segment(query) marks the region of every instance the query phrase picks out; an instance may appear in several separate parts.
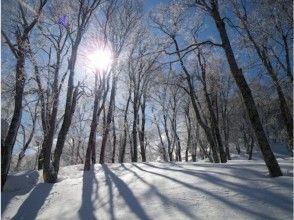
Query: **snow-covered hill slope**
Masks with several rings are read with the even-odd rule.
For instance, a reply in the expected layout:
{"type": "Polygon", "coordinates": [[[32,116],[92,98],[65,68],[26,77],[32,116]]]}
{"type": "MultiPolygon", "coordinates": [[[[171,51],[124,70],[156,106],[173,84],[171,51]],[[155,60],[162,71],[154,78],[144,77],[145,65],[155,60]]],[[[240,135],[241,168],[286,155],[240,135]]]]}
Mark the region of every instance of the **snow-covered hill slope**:
{"type": "Polygon", "coordinates": [[[25,172],[9,177],[5,190],[1,195],[2,201],[1,210],[3,219],[83,219],[87,220],[96,219],[178,219],[182,220],[187,219],[280,219],[284,220],[292,219],[293,208],[292,193],[292,157],[278,160],[286,176],[275,178],[269,177],[266,167],[262,161],[233,160],[226,164],[192,163],[145,163],[101,165],[96,165],[93,171],[83,172],[83,165],[65,167],[61,169],[59,182],[54,185],[43,183],[41,175],[37,171],[25,172]]]}

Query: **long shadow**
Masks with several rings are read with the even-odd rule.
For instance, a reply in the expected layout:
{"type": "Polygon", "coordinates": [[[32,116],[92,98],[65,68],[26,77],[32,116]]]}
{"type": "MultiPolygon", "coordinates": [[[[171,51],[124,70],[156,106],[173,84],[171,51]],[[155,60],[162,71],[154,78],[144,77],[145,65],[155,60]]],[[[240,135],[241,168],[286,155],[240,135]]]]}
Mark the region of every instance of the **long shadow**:
{"type": "Polygon", "coordinates": [[[112,182],[109,175],[105,172],[105,167],[103,167],[107,165],[102,165],[103,170],[105,175],[106,181],[107,187],[108,185],[109,199],[109,210],[111,217],[112,220],[115,220],[114,206],[113,199],[113,191],[112,182]]]}
{"type": "Polygon", "coordinates": [[[98,182],[95,176],[94,169],[94,167],[90,167],[92,168],[88,171],[84,171],[83,176],[83,182],[82,195],[82,199],[81,206],[78,212],[80,217],[80,219],[97,219],[94,214],[94,211],[93,202],[91,198],[93,193],[94,185],[95,183],[96,187],[96,195],[98,195],[98,182]]]}
{"type": "Polygon", "coordinates": [[[261,213],[254,210],[251,210],[248,208],[240,205],[235,202],[230,201],[219,195],[213,193],[209,191],[204,189],[190,184],[176,179],[165,175],[150,171],[144,169],[134,164],[132,165],[136,167],[136,168],[142,171],[159,176],[165,178],[182,185],[188,188],[199,191],[208,195],[226,204],[232,208],[235,208],[248,214],[254,215],[254,217],[258,217],[264,219],[272,219],[272,216],[266,215],[266,213],[261,213]]]}
{"type": "MultiPolygon", "coordinates": [[[[180,210],[183,214],[192,219],[197,219],[197,216],[196,216],[192,213],[190,209],[189,209],[183,205],[179,203],[174,202],[167,197],[162,194],[154,185],[152,185],[145,180],[134,171],[130,169],[129,169],[123,164],[122,163],[122,167],[128,171],[134,174],[140,181],[149,186],[151,190],[151,191],[149,192],[154,193],[165,203],[180,210]]],[[[149,195],[150,197],[150,194],[146,194],[149,195]]]]}
{"type": "MultiPolygon", "coordinates": [[[[194,172],[190,171],[183,170],[179,170],[168,168],[164,168],[158,167],[154,165],[149,164],[145,164],[148,166],[159,169],[166,170],[171,170],[169,171],[184,173],[192,176],[195,177],[201,178],[216,185],[225,187],[226,188],[234,191],[238,193],[242,194],[247,197],[254,198],[257,200],[268,202],[280,208],[286,210],[284,211],[292,212],[293,208],[292,206],[292,202],[289,198],[274,192],[268,190],[264,188],[259,188],[258,190],[252,186],[248,186],[244,184],[238,184],[227,181],[214,175],[211,175],[211,173],[218,173],[216,172],[209,172],[209,173],[201,171],[194,172]],[[275,198],[274,200],[271,198],[275,198]]],[[[279,185],[285,185],[280,183],[279,183],[279,185]]],[[[244,182],[245,181],[247,180],[243,178],[244,182]]],[[[222,172],[217,174],[222,174],[223,176],[222,172]]],[[[247,171],[250,172],[251,170],[247,171]]]]}
{"type": "MultiPolygon", "coordinates": [[[[152,164],[146,163],[144,164],[147,166],[149,166],[153,168],[164,170],[168,170],[170,171],[184,173],[192,176],[197,177],[197,174],[201,173],[210,174],[214,174],[225,175],[230,177],[237,178],[243,180],[248,180],[248,178],[245,178],[246,174],[250,174],[250,176],[255,177],[254,179],[255,181],[255,178],[259,178],[263,177],[267,179],[265,180],[269,180],[273,179],[272,177],[268,176],[262,176],[261,172],[259,171],[254,170],[245,168],[235,167],[225,167],[224,169],[228,168],[233,171],[233,174],[226,173],[214,171],[210,171],[208,172],[201,170],[195,170],[187,168],[183,168],[182,166],[178,166],[181,168],[186,170],[182,170],[174,169],[166,167],[162,168],[152,164]],[[242,172],[240,172],[240,169],[242,169],[242,172]]],[[[279,184],[279,185],[287,187],[292,187],[293,185],[283,181],[284,180],[280,179],[279,184]]],[[[202,167],[202,165],[199,166],[202,167]]]]}
{"type": "Polygon", "coordinates": [[[33,190],[28,197],[22,204],[18,210],[18,211],[12,219],[19,220],[35,219],[36,218],[39,211],[46,200],[53,186],[53,184],[45,183],[39,183],[33,190]]]}
{"type": "Polygon", "coordinates": [[[37,183],[39,178],[39,172],[35,171],[29,171],[19,175],[8,176],[6,184],[4,188],[4,190],[1,194],[1,215],[4,213],[8,205],[13,197],[21,195],[24,195],[31,191],[34,186],[36,186],[37,183]],[[21,189],[16,189],[16,191],[7,191],[7,188],[9,188],[10,181],[16,183],[21,183],[21,189]],[[24,179],[26,182],[28,179],[29,183],[24,183],[24,179]],[[25,186],[25,188],[22,187],[25,186]]]}
{"type": "Polygon", "coordinates": [[[144,220],[148,220],[150,219],[140,204],[140,203],[135,197],[133,193],[127,185],[110,170],[107,166],[108,165],[103,165],[102,167],[106,175],[110,176],[109,177],[113,182],[118,190],[120,194],[123,198],[131,210],[139,219],[144,220]]]}

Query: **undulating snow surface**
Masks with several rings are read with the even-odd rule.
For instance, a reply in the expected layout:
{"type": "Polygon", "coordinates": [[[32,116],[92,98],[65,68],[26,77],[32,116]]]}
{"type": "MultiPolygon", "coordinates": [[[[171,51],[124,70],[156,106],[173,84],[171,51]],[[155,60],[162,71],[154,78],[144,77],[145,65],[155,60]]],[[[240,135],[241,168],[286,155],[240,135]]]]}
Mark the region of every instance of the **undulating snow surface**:
{"type": "Polygon", "coordinates": [[[276,178],[269,177],[264,163],[260,160],[249,161],[245,160],[233,160],[226,164],[192,163],[144,163],[95,165],[95,169],[84,173],[82,165],[72,166],[61,168],[59,182],[54,185],[43,183],[41,174],[36,171],[24,172],[9,177],[5,189],[1,196],[2,200],[1,210],[3,219],[83,219],[87,220],[96,219],[201,219],[292,219],[293,208],[292,193],[292,157],[278,160],[285,176],[276,178]]]}

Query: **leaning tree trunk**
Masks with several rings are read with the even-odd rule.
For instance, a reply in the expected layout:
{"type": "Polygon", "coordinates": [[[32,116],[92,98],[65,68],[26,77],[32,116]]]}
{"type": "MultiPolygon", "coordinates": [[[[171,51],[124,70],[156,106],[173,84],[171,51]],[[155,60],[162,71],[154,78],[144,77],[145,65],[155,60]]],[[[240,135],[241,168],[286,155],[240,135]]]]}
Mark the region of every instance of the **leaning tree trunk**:
{"type": "Polygon", "coordinates": [[[181,67],[184,72],[186,76],[186,78],[189,88],[189,95],[191,99],[193,109],[195,112],[196,117],[199,124],[202,128],[204,131],[211,148],[213,157],[215,163],[219,163],[219,159],[214,141],[214,139],[209,127],[204,123],[201,117],[200,112],[197,105],[196,101],[196,97],[195,90],[193,84],[191,80],[191,76],[185,66],[183,62],[183,59],[180,53],[180,50],[176,39],[173,37],[172,39],[175,45],[176,49],[176,53],[178,58],[180,62],[181,67]]]}
{"type": "Polygon", "coordinates": [[[25,83],[25,74],[24,70],[25,62],[24,42],[19,44],[18,55],[16,69],[16,76],[15,93],[15,97],[14,110],[12,118],[7,135],[4,141],[4,145],[1,146],[1,191],[2,191],[9,171],[11,160],[13,148],[15,143],[19,127],[21,122],[22,112],[22,102],[25,83]]]}
{"type": "Polygon", "coordinates": [[[201,57],[199,52],[198,54],[198,61],[200,65],[202,74],[202,79],[203,89],[205,96],[206,101],[210,116],[211,122],[211,127],[216,138],[216,140],[218,147],[220,155],[220,158],[222,163],[227,163],[226,154],[224,150],[222,139],[220,133],[216,115],[215,114],[213,110],[212,103],[208,93],[206,81],[206,74],[205,63],[201,63],[206,61],[201,61],[201,57]]]}
{"type": "Polygon", "coordinates": [[[283,175],[281,171],[278,163],[271,149],[265,133],[261,123],[257,109],[250,89],[246,81],[241,69],[239,68],[234,55],[226,30],[224,20],[220,16],[218,6],[216,1],[212,1],[212,5],[211,14],[214,20],[221,38],[224,50],[233,76],[242,95],[247,111],[249,117],[253,128],[255,132],[256,138],[262,153],[267,167],[271,176],[275,177],[283,175]]]}
{"type": "Polygon", "coordinates": [[[38,104],[37,102],[35,109],[35,112],[33,117],[32,115],[33,126],[32,124],[32,129],[30,133],[29,137],[22,149],[20,153],[19,154],[19,155],[16,167],[16,171],[18,171],[19,167],[20,167],[21,163],[22,160],[25,155],[25,153],[30,144],[32,140],[34,135],[36,122],[37,116],[37,112],[36,112],[38,104]]]}
{"type": "MultiPolygon", "coordinates": [[[[284,48],[285,52],[285,56],[287,67],[287,72],[286,70],[287,75],[291,82],[292,84],[293,82],[293,76],[290,59],[289,46],[288,47],[287,37],[283,35],[284,48]]],[[[293,51],[291,50],[290,50],[291,52],[293,51]]]]}
{"type": "MultiPolygon", "coordinates": [[[[268,54],[266,50],[262,49],[261,48],[256,42],[249,29],[248,25],[246,21],[242,19],[242,22],[246,31],[247,35],[249,39],[252,43],[268,74],[272,79],[272,80],[277,92],[279,100],[281,114],[284,121],[284,123],[286,127],[288,135],[289,144],[292,148],[293,144],[293,118],[290,111],[282,89],[276,73],[273,67],[268,54]]],[[[288,50],[287,39],[283,38],[284,44],[285,44],[287,67],[287,71],[288,75],[292,76],[291,69],[288,64],[289,60],[289,55],[287,52],[288,50]]],[[[292,80],[293,82],[293,77],[292,80]]]]}

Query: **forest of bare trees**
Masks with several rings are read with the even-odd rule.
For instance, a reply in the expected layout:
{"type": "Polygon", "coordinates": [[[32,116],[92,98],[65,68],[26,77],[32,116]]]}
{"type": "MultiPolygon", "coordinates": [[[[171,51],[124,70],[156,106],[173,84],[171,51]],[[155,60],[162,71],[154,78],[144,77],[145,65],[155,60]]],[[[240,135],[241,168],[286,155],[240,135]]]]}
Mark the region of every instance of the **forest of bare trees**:
{"type": "Polygon", "coordinates": [[[282,142],[291,154],[293,150],[293,98],[292,94],[293,72],[292,52],[293,48],[292,1],[259,0],[185,0],[159,4],[148,12],[144,6],[145,2],[140,0],[81,0],[65,1],[49,0],[27,1],[8,1],[2,1],[1,42],[2,46],[1,115],[1,181],[3,189],[8,173],[26,169],[42,169],[44,182],[56,183],[60,166],[83,164],[85,171],[90,170],[94,164],[156,161],[173,162],[207,160],[213,163],[224,163],[232,159],[230,155],[245,152],[250,160],[254,150],[260,151],[271,177],[283,176],[270,144],[282,142]],[[13,12],[7,8],[15,8],[13,12]]]}

